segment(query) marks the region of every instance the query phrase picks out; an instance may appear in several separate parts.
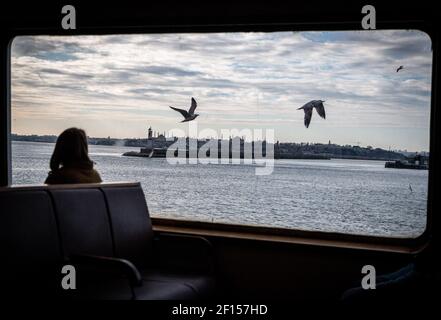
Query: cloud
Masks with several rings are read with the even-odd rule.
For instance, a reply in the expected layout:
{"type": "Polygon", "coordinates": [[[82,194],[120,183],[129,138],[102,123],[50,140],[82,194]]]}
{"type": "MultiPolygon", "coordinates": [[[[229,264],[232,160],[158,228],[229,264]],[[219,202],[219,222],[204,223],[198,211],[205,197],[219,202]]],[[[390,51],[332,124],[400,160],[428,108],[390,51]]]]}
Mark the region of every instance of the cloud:
{"type": "Polygon", "coordinates": [[[37,37],[20,37],[13,40],[12,45],[12,53],[13,57],[28,56],[37,56],[44,53],[53,51],[57,49],[57,47],[55,43],[49,39],[40,39],[37,37]]]}
{"type": "Polygon", "coordinates": [[[191,71],[179,68],[174,67],[162,66],[158,66],[152,65],[154,66],[150,66],[139,69],[132,70],[136,72],[143,73],[149,73],[159,75],[184,77],[195,76],[199,75],[202,73],[195,71],[191,71]]]}

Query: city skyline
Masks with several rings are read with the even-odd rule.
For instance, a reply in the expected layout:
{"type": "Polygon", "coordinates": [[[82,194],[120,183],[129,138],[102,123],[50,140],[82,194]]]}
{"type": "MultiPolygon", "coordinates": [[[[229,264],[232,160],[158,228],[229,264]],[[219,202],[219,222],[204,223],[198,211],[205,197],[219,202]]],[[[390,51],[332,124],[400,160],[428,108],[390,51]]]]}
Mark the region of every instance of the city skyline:
{"type": "MultiPolygon", "coordinates": [[[[245,141],[245,143],[264,141],[268,143],[266,139],[246,140],[244,136],[225,136],[202,138],[190,138],[187,136],[176,136],[167,134],[166,132],[152,131],[152,139],[155,140],[157,139],[162,141],[163,137],[166,139],[174,139],[174,141],[179,138],[187,138],[200,141],[201,142],[208,139],[221,140],[230,140],[239,138],[245,141]]],[[[363,145],[359,142],[352,144],[337,144],[330,140],[326,143],[311,141],[283,141],[275,140],[274,144],[280,143],[281,144],[312,145],[333,145],[343,147],[358,147],[366,149],[377,149],[377,146],[367,145],[363,145]]],[[[39,142],[55,143],[58,136],[54,134],[52,135],[20,134],[12,133],[12,141],[39,142]]],[[[96,140],[103,141],[108,139],[118,141],[114,144],[110,144],[121,146],[123,142],[136,140],[143,141],[148,139],[147,135],[144,137],[132,137],[118,138],[109,136],[105,137],[87,136],[88,140],[98,141],[96,140]]],[[[390,147],[388,148],[378,148],[383,150],[411,154],[418,153],[429,154],[429,150],[420,150],[394,149],[390,147]]],[[[143,148],[144,144],[139,146],[143,148]]],[[[93,145],[98,143],[92,142],[93,145]]],[[[173,140],[165,140],[169,142],[173,140]]]]}
{"type": "Polygon", "coordinates": [[[161,132],[176,128],[186,131],[186,127],[176,113],[168,107],[188,108],[192,95],[198,101],[198,125],[201,130],[210,128],[220,133],[220,129],[274,129],[275,139],[284,142],[303,142],[326,143],[330,140],[341,145],[369,145],[402,150],[429,151],[429,125],[432,52],[430,38],[420,31],[346,31],[342,32],[296,32],[128,35],[94,36],[33,36],[17,37],[12,44],[11,65],[12,90],[11,94],[12,132],[20,134],[50,134],[57,135],[67,127],[76,126],[84,128],[91,137],[144,138],[149,124],[161,132]],[[295,110],[311,99],[324,99],[328,119],[322,120],[316,113],[308,130],[303,125],[303,111],[295,110]],[[404,65],[404,70],[396,71],[396,67],[404,65]]]}

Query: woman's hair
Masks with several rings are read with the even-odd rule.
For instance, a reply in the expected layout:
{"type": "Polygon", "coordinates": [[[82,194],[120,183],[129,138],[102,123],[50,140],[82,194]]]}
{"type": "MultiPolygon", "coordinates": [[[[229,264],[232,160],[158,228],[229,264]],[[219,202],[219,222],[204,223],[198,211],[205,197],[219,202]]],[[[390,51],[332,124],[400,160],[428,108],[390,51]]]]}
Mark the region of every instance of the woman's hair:
{"type": "Polygon", "coordinates": [[[60,165],[64,167],[78,167],[91,169],[93,168],[93,164],[88,155],[88,146],[86,134],[84,130],[76,128],[69,128],[62,132],[59,136],[56,142],[55,148],[50,161],[50,167],[53,172],[59,169],[60,165]]]}

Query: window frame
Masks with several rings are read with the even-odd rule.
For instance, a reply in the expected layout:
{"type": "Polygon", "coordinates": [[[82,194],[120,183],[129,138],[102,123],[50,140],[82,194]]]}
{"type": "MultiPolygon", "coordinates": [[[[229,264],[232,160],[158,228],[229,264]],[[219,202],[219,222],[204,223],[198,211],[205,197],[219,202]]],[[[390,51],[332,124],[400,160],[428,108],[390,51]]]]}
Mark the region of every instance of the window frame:
{"type": "MultiPolygon", "coordinates": [[[[308,231],[267,227],[226,224],[157,218],[152,218],[153,223],[158,231],[165,230],[184,233],[197,233],[202,235],[221,236],[280,242],[289,242],[301,244],[324,245],[392,251],[416,252],[422,250],[429,242],[433,234],[439,227],[433,223],[434,191],[434,167],[436,152],[435,142],[436,118],[435,107],[437,99],[438,37],[434,27],[423,21],[404,21],[377,23],[377,30],[400,29],[412,29],[424,32],[429,36],[432,42],[432,70],[430,124],[430,154],[429,161],[433,165],[429,168],[426,219],[426,227],[424,232],[416,238],[397,238],[347,234],[322,231],[308,231]]],[[[124,34],[177,33],[248,32],[305,31],[339,31],[362,30],[358,22],[340,22],[324,24],[314,23],[263,23],[241,24],[159,25],[106,28],[99,26],[66,32],[59,28],[44,28],[36,29],[32,28],[12,29],[3,40],[0,53],[2,78],[0,84],[6,87],[6,91],[0,94],[1,100],[6,107],[1,109],[0,141],[2,153],[0,161],[0,186],[10,186],[12,173],[11,136],[11,43],[16,36],[33,35],[101,35],[124,34]]]]}

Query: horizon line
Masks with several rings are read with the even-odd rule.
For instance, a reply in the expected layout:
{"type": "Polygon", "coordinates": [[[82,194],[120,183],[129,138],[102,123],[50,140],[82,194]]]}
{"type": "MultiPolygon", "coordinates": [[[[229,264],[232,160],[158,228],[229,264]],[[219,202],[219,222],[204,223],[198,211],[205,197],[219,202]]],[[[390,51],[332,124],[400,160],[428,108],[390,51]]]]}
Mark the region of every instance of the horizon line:
{"type": "MultiPolygon", "coordinates": [[[[371,145],[362,146],[359,144],[341,144],[333,143],[329,140],[330,143],[315,142],[309,142],[281,141],[277,140],[278,141],[273,143],[275,144],[277,143],[311,144],[317,145],[315,144],[327,145],[325,144],[340,146],[344,147],[345,146],[364,148],[370,147],[373,149],[380,149],[388,151],[400,152],[415,153],[422,152],[427,153],[431,153],[428,150],[410,151],[407,149],[391,149],[393,148],[386,149],[378,147],[375,147],[371,145]]],[[[99,137],[87,136],[88,139],[92,139],[125,140],[148,140],[148,137],[141,138],[137,137],[125,138],[113,138],[109,136],[107,137],[99,137]]],[[[60,135],[50,134],[41,135],[37,134],[23,134],[11,133],[11,135],[20,136],[26,136],[31,137],[29,136],[46,137],[57,137],[60,135]]],[[[194,139],[200,141],[209,139],[210,140],[214,138],[204,138],[182,137],[174,136],[168,138],[183,138],[188,139],[186,138],[194,139]]],[[[236,138],[243,139],[238,136],[234,136],[236,137],[231,137],[227,139],[221,138],[216,138],[216,140],[230,140],[236,138]]],[[[257,140],[247,141],[247,143],[259,141],[263,142],[267,140],[257,140]]],[[[45,142],[48,143],[54,143],[52,142],[45,142]]],[[[157,136],[152,138],[158,138],[157,136]]],[[[26,142],[32,142],[31,140],[26,142]]]]}

